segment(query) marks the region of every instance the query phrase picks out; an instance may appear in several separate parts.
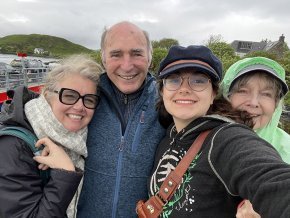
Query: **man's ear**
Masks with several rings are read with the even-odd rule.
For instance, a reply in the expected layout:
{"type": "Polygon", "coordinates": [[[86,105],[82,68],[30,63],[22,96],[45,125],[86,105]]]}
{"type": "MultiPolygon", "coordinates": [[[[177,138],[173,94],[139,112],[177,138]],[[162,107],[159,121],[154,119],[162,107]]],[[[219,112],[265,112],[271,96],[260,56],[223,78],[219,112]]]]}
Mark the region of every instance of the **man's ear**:
{"type": "Polygon", "coordinates": [[[152,51],[149,51],[148,56],[148,62],[150,66],[152,63],[152,54],[153,56],[152,51]]]}
{"type": "Polygon", "coordinates": [[[101,50],[101,59],[103,67],[106,68],[105,54],[103,50],[101,50]]]}

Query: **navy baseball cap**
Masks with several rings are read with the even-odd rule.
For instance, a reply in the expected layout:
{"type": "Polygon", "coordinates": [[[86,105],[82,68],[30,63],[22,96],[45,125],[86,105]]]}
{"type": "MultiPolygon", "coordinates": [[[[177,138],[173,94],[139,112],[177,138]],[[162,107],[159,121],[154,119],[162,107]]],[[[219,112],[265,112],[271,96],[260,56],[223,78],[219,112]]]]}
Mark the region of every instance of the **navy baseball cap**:
{"type": "Polygon", "coordinates": [[[219,82],[222,77],[222,64],[220,60],[214,55],[210,49],[205,46],[199,45],[192,45],[187,47],[177,46],[172,46],[169,51],[166,57],[161,61],[158,72],[158,77],[161,79],[173,73],[177,72],[182,69],[187,69],[193,68],[208,75],[213,82],[219,82]]]}

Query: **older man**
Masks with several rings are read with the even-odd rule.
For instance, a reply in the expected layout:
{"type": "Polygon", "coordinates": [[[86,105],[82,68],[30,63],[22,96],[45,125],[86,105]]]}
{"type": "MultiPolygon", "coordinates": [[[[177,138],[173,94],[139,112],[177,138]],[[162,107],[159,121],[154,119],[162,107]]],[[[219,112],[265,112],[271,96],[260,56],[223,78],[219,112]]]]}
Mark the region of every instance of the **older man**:
{"type": "Polygon", "coordinates": [[[89,132],[87,144],[88,149],[83,188],[78,208],[78,218],[103,217],[136,217],[135,208],[137,200],[147,198],[147,192],[146,183],[153,164],[155,150],[157,145],[164,135],[165,131],[158,122],[158,117],[155,108],[155,101],[158,95],[154,78],[148,71],[152,56],[152,50],[148,34],[135,25],[129,22],[120,22],[103,32],[101,43],[102,60],[106,71],[101,77],[101,100],[89,128],[89,132]]]}

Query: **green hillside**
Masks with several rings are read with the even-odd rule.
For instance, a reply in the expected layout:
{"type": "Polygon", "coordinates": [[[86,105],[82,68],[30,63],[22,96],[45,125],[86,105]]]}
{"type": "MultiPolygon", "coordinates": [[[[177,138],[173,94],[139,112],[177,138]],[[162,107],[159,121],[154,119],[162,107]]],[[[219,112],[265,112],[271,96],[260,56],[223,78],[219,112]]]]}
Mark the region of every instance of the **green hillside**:
{"type": "Polygon", "coordinates": [[[93,53],[94,51],[89,49],[85,47],[71,42],[65,39],[53,36],[36,34],[32,34],[28,35],[11,35],[0,38],[0,53],[7,54],[14,54],[18,52],[25,53],[29,55],[34,55],[34,48],[41,48],[45,51],[41,56],[58,57],[62,57],[73,54],[80,53],[93,53]]]}

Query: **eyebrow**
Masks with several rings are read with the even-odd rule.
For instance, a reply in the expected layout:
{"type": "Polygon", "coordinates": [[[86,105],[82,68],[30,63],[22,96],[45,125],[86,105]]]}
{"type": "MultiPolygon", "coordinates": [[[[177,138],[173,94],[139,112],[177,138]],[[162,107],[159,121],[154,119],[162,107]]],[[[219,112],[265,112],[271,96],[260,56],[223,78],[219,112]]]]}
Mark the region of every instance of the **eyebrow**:
{"type": "Polygon", "coordinates": [[[144,49],[137,48],[135,49],[131,49],[131,52],[140,52],[140,53],[144,52],[144,49]]]}
{"type": "Polygon", "coordinates": [[[261,90],[263,91],[270,90],[274,90],[274,88],[270,86],[266,86],[266,87],[261,90]]]}
{"type": "Polygon", "coordinates": [[[119,50],[113,50],[109,52],[110,55],[115,54],[121,53],[121,52],[120,48],[119,50]]]}

